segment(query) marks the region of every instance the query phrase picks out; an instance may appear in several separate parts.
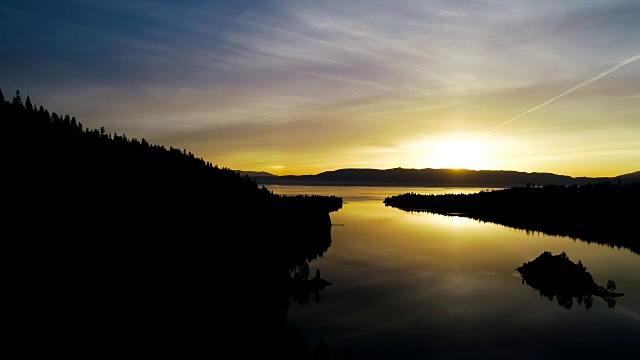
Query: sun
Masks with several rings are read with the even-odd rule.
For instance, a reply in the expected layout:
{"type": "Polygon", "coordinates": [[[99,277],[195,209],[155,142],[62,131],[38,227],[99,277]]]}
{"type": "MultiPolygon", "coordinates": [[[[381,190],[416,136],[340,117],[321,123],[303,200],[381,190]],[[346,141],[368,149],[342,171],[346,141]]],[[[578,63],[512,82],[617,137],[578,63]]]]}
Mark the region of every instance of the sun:
{"type": "Polygon", "coordinates": [[[429,167],[438,168],[466,169],[475,170],[480,170],[487,169],[489,165],[488,151],[488,147],[485,143],[475,140],[444,140],[435,143],[430,154],[429,167]]]}

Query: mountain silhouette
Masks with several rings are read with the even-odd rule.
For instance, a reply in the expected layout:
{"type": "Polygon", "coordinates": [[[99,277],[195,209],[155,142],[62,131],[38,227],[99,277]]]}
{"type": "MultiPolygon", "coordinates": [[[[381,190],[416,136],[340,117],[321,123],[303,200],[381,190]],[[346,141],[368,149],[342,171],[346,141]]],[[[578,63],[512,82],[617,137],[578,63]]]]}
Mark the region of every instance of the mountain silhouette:
{"type": "Polygon", "coordinates": [[[323,172],[313,175],[289,175],[277,176],[269,173],[265,174],[245,172],[260,184],[305,185],[367,186],[403,186],[426,187],[479,187],[500,188],[518,186],[523,186],[528,183],[540,185],[582,185],[590,183],[610,181],[627,183],[640,180],[640,171],[615,177],[573,177],[549,173],[488,170],[442,169],[433,169],[429,168],[421,169],[392,168],[394,169],[342,169],[323,172]]]}
{"type": "Polygon", "coordinates": [[[631,173],[618,176],[612,179],[613,180],[626,180],[631,181],[640,182],[640,171],[636,171],[631,173]]]}

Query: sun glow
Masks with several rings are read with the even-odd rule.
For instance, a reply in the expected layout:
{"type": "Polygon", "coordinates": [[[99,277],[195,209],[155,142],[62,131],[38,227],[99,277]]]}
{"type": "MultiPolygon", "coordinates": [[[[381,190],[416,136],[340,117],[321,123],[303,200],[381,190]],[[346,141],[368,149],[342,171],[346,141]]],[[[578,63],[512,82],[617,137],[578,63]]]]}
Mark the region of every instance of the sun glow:
{"type": "Polygon", "coordinates": [[[429,167],[438,168],[466,169],[477,170],[482,170],[489,169],[490,165],[490,160],[488,154],[488,146],[482,142],[474,140],[444,140],[434,144],[428,161],[429,167]]]}

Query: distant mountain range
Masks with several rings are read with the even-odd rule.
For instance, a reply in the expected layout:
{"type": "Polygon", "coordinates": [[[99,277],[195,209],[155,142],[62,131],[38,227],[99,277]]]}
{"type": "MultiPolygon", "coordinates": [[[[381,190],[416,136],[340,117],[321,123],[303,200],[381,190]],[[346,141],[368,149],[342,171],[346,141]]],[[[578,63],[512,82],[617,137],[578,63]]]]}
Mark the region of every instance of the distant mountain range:
{"type": "Polygon", "coordinates": [[[438,169],[427,168],[423,169],[396,168],[390,169],[364,169],[347,168],[332,171],[328,171],[313,175],[288,175],[280,176],[271,174],[267,172],[239,171],[242,175],[246,175],[254,179],[258,184],[265,185],[271,184],[290,185],[315,185],[326,186],[330,185],[347,186],[402,186],[423,187],[441,186],[472,187],[504,187],[523,186],[527,184],[542,185],[550,184],[559,185],[581,185],[608,181],[625,183],[640,182],[640,171],[613,177],[574,177],[549,173],[490,170],[438,169]]]}

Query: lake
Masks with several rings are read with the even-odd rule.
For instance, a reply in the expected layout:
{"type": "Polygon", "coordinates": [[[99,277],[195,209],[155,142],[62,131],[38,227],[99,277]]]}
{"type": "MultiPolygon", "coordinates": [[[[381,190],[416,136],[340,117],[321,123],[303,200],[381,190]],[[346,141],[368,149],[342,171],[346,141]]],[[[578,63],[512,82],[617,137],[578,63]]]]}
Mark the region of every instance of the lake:
{"type": "Polygon", "coordinates": [[[640,256],[630,251],[564,237],[552,236],[459,217],[404,211],[383,205],[384,197],[409,192],[426,194],[469,193],[485,190],[481,188],[441,188],[302,186],[265,185],[274,193],[290,195],[297,194],[335,195],[344,198],[343,208],[330,214],[332,223],[332,244],[324,255],[310,263],[311,275],[318,270],[332,285],[322,290],[318,304],[312,299],[306,306],[291,302],[288,312],[289,323],[300,327],[311,349],[322,339],[334,359],[456,359],[460,358],[489,359],[547,359],[628,357],[637,353],[640,336],[640,256]],[[516,268],[534,259],[546,250],[556,255],[564,251],[575,264],[580,260],[597,284],[604,286],[610,278],[616,282],[618,292],[624,293],[612,309],[603,299],[594,296],[590,308],[575,299],[572,306],[541,295],[539,291],[524,283],[516,268]]]}

